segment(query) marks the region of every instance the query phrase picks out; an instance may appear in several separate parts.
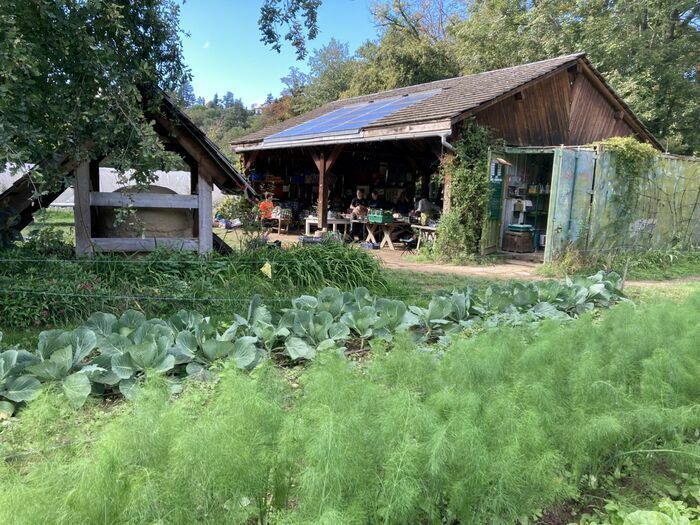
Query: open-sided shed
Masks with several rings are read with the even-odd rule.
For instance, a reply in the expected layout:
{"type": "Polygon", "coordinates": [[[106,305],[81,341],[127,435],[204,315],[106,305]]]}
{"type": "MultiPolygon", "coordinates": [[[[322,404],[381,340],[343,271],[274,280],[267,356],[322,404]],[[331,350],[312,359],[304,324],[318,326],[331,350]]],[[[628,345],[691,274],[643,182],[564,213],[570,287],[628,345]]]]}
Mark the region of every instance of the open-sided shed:
{"type": "Polygon", "coordinates": [[[483,252],[500,250],[504,224],[518,217],[514,209],[510,216],[503,213],[511,200],[525,198],[540,214],[528,217],[543,239],[554,238],[560,227],[551,214],[555,147],[566,150],[616,136],[634,136],[661,149],[658,142],[589,62],[582,52],[490,72],[438,81],[334,102],[237,140],[232,146],[243,158],[245,169],[253,180],[268,183],[280,199],[317,203],[319,227],[327,227],[328,210],[336,200],[344,205],[355,188],[379,188],[385,197],[395,197],[400,191],[431,196],[445,208],[449,207],[451,180],[438,181],[435,176],[440,158],[453,152],[452,142],[457,138],[461,123],[468,119],[489,127],[509,148],[546,148],[538,156],[524,157],[513,178],[505,180],[504,158],[492,155],[491,170],[494,185],[500,184],[500,207],[494,208],[492,222],[485,230],[483,252]]]}
{"type": "MultiPolygon", "coordinates": [[[[104,152],[94,154],[93,159],[80,162],[66,157],[61,163],[61,169],[67,174],[73,174],[66,180],[73,181],[76,242],[76,254],[88,255],[96,251],[151,251],[161,246],[207,253],[215,246],[224,252],[227,246],[212,233],[212,186],[216,184],[223,192],[242,192],[248,195],[254,194],[254,190],[213,142],[164,93],[159,112],[148,115],[166,149],[180,155],[190,171],[190,195],[168,194],[145,192],[100,192],[100,163],[105,156],[104,152]],[[102,237],[97,230],[97,218],[101,209],[128,207],[144,208],[175,209],[193,210],[194,219],[191,235],[161,238],[147,235],[139,237],[102,237]]],[[[35,198],[36,188],[31,169],[0,195],[0,210],[8,210],[17,217],[15,228],[20,230],[30,223],[35,212],[50,205],[68,186],[35,198]]]]}

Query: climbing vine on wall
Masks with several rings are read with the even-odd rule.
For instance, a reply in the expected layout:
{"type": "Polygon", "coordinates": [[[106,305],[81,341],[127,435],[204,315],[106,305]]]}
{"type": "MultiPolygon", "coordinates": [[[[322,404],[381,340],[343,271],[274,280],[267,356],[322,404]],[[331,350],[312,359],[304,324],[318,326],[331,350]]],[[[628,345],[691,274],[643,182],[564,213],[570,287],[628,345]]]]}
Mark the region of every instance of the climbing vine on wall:
{"type": "Polygon", "coordinates": [[[465,124],[460,131],[457,139],[453,144],[456,150],[453,156],[444,155],[440,170],[441,179],[451,181],[450,204],[450,211],[443,215],[438,226],[437,237],[433,250],[438,259],[450,260],[469,258],[478,253],[483,224],[486,217],[489,198],[488,155],[489,148],[495,144],[488,129],[471,121],[465,124]]]}
{"type": "Polygon", "coordinates": [[[639,199],[643,184],[653,169],[654,162],[658,154],[657,150],[650,144],[640,142],[632,137],[617,137],[606,140],[602,144],[606,151],[612,154],[615,172],[613,200],[617,210],[617,217],[614,223],[626,224],[635,212],[639,199]]]}

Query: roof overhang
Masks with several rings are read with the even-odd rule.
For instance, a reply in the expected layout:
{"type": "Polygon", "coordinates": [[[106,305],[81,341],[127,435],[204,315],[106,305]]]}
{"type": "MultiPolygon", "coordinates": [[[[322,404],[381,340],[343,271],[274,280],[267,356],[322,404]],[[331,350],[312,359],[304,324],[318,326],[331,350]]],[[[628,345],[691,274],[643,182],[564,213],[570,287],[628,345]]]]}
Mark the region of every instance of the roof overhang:
{"type": "Polygon", "coordinates": [[[239,153],[253,151],[322,146],[328,145],[377,142],[395,140],[407,140],[411,139],[449,136],[452,131],[452,125],[449,119],[420,123],[411,123],[399,126],[385,127],[369,127],[361,130],[357,133],[338,135],[331,135],[306,139],[300,139],[284,141],[263,141],[247,144],[234,145],[234,152],[239,153]]]}

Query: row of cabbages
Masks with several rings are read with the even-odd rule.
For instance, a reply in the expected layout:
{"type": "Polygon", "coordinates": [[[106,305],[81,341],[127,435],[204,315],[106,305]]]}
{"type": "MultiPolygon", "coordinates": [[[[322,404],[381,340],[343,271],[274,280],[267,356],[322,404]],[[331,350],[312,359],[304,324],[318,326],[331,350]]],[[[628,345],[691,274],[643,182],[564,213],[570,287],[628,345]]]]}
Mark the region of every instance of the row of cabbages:
{"type": "Polygon", "coordinates": [[[426,308],[406,305],[403,301],[374,297],[363,287],[347,293],[328,287],[315,296],[305,295],[292,300],[290,307],[273,314],[257,296],[252,299],[245,316],[237,315],[229,327],[218,329],[208,318],[196,312],[183,310],[166,320],[148,319],[140,312],[128,310],[119,317],[109,313],[96,312],[80,327],[73,330],[51,330],[40,333],[38,348],[34,352],[13,348],[0,353],[0,418],[12,416],[15,404],[35,399],[43,383],[58,384],[70,406],[80,408],[91,393],[119,392],[129,399],[133,398],[141,382],[151,374],[168,374],[176,391],[180,378],[209,379],[214,365],[231,359],[237,368],[249,370],[277,353],[292,361],[311,360],[320,352],[343,351],[348,343],[363,349],[373,338],[391,342],[396,333],[407,332],[418,342],[425,344],[444,342],[455,334],[477,328],[531,323],[546,319],[569,320],[598,307],[607,307],[622,299],[617,275],[600,273],[592,277],[488,287],[481,295],[468,288],[434,295],[426,308]]]}

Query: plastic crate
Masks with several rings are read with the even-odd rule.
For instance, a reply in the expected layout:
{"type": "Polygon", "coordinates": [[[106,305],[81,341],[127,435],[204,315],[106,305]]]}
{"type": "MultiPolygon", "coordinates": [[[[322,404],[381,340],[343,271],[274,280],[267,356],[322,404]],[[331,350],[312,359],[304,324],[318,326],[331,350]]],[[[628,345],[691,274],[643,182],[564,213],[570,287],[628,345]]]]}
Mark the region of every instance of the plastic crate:
{"type": "Polygon", "coordinates": [[[390,223],[394,222],[393,215],[392,211],[386,211],[381,210],[377,211],[371,211],[368,215],[368,221],[371,223],[376,223],[383,224],[390,223]]]}
{"type": "Polygon", "coordinates": [[[375,250],[380,249],[380,243],[363,242],[362,241],[361,246],[362,248],[370,250],[375,250]]]}

